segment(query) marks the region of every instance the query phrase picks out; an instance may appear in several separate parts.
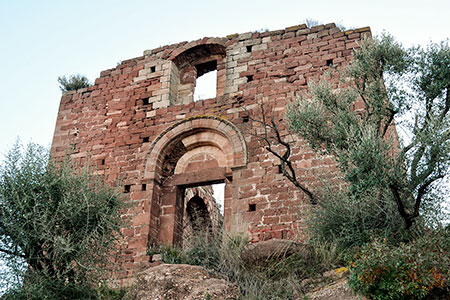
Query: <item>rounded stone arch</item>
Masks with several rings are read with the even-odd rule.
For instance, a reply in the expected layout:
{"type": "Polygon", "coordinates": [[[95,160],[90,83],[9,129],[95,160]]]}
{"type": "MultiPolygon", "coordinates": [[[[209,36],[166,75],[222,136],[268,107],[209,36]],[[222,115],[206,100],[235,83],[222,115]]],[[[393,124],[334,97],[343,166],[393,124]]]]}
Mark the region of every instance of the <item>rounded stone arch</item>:
{"type": "MultiPolygon", "coordinates": [[[[209,167],[217,167],[224,166],[227,168],[231,165],[231,162],[221,150],[222,149],[212,146],[201,146],[197,147],[191,151],[186,152],[178,161],[175,168],[174,173],[177,174],[186,173],[193,169],[197,169],[195,167],[196,162],[195,159],[196,158],[204,163],[209,163],[209,167]]],[[[228,174],[231,170],[227,170],[228,174]]],[[[200,164],[200,162],[196,164],[200,164]]]]}
{"type": "Polygon", "coordinates": [[[206,39],[201,39],[194,41],[192,41],[178,48],[172,52],[168,60],[172,61],[180,68],[185,66],[185,64],[192,64],[196,61],[201,57],[222,56],[226,56],[226,44],[228,40],[223,38],[208,38],[206,39]]]}
{"type": "MultiPolygon", "coordinates": [[[[220,157],[218,161],[226,162],[226,166],[220,165],[220,167],[225,167],[230,170],[246,166],[248,161],[248,152],[246,143],[243,135],[236,125],[225,119],[214,116],[200,116],[189,118],[176,123],[166,129],[153,141],[146,159],[143,181],[155,180],[160,183],[163,168],[163,164],[166,159],[166,155],[175,147],[176,143],[180,143],[184,139],[182,146],[189,150],[201,147],[209,148],[214,147],[224,152],[225,157],[220,157]]],[[[180,156],[173,159],[177,161],[182,160],[184,153],[180,153],[180,156]]]]}
{"type": "Polygon", "coordinates": [[[194,232],[200,230],[205,230],[210,231],[212,226],[211,218],[208,209],[208,207],[203,198],[202,198],[197,195],[195,195],[187,201],[186,205],[186,209],[187,217],[191,223],[194,232]]]}
{"type": "Polygon", "coordinates": [[[226,79],[226,42],[224,39],[211,38],[194,41],[186,44],[173,51],[168,59],[170,63],[170,82],[171,88],[169,92],[169,98],[172,104],[187,104],[195,101],[194,96],[198,78],[205,74],[213,71],[217,71],[216,85],[215,89],[216,93],[215,97],[222,97],[224,94],[226,79]]]}

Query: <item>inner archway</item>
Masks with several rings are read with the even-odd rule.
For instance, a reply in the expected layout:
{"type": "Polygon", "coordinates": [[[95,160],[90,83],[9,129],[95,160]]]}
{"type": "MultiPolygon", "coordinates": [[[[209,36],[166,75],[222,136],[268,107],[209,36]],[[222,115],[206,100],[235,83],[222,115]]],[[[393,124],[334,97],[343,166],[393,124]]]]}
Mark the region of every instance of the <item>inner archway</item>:
{"type": "Polygon", "coordinates": [[[186,214],[187,212],[186,218],[189,224],[192,229],[193,234],[201,232],[208,232],[212,231],[212,222],[210,214],[209,214],[207,205],[205,202],[205,200],[198,196],[194,196],[187,202],[186,209],[186,214]]]}

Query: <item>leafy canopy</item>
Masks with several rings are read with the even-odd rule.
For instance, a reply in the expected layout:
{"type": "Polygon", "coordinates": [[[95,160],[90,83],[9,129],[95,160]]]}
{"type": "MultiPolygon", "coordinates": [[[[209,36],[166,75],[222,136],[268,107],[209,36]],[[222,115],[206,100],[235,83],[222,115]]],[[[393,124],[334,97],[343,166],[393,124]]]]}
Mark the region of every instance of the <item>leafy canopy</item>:
{"type": "Polygon", "coordinates": [[[355,51],[353,60],[340,75],[341,81],[336,85],[324,80],[310,84],[310,94],[302,97],[290,106],[288,113],[290,128],[308,142],[312,148],[320,152],[334,156],[348,185],[345,196],[351,199],[369,199],[385,215],[384,219],[393,217],[391,209],[393,204],[396,211],[395,217],[400,216],[406,228],[410,229],[424,207],[441,202],[442,196],[440,183],[450,174],[450,49],[447,42],[432,44],[425,49],[417,48],[405,49],[390,36],[384,34],[380,39],[362,41],[359,50],[355,51]],[[397,130],[404,130],[407,136],[402,143],[398,139],[397,130]]]}
{"type": "Polygon", "coordinates": [[[92,85],[87,77],[83,75],[77,74],[75,75],[71,75],[67,78],[64,74],[64,76],[59,76],[57,80],[60,85],[60,88],[62,92],[64,92],[76,90],[89,87],[92,85]]]}
{"type": "Polygon", "coordinates": [[[16,272],[15,277],[25,282],[23,289],[30,289],[40,286],[43,290],[43,295],[54,295],[56,300],[58,292],[69,293],[98,277],[106,266],[115,248],[114,244],[120,236],[119,231],[123,223],[121,217],[123,202],[119,192],[103,184],[99,177],[94,175],[87,169],[78,170],[70,161],[65,161],[59,166],[48,160],[48,151],[34,144],[29,144],[25,150],[17,143],[14,148],[9,152],[0,168],[0,257],[16,272]]]}

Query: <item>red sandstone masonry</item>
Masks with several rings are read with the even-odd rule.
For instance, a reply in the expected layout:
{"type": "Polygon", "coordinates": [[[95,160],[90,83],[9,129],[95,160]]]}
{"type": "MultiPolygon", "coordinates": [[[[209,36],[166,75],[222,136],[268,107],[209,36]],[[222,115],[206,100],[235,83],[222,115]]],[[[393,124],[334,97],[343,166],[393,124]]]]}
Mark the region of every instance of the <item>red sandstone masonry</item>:
{"type": "MultiPolygon", "coordinates": [[[[123,229],[127,243],[120,261],[123,270],[119,276],[125,277],[150,263],[146,251],[151,244],[160,242],[179,243],[180,235],[174,222],[182,217],[184,205],[176,192],[184,186],[170,186],[170,177],[185,172],[205,172],[208,166],[227,170],[219,180],[226,183],[224,208],[226,228],[232,232],[246,230],[253,242],[269,238],[302,238],[302,219],[308,208],[306,197],[278,172],[279,161],[265,150],[263,145],[248,132],[261,132],[261,126],[244,120],[246,116],[258,117],[258,99],[265,99],[268,114],[278,120],[283,119],[287,104],[308,87],[307,83],[317,78],[333,64],[339,67],[350,61],[352,51],[361,39],[371,35],[368,27],[342,32],[332,23],[307,29],[305,25],[289,27],[283,30],[237,34],[221,38],[204,38],[196,41],[179,43],[145,51],[143,56],[123,61],[118,67],[101,72],[92,87],[62,94],[52,147],[52,156],[61,160],[68,149],[72,149],[72,156],[81,162],[97,166],[99,174],[104,174],[112,185],[120,178],[124,185],[131,185],[130,192],[126,195],[134,205],[127,214],[133,219],[131,228],[123,229]],[[210,61],[216,61],[218,74],[216,98],[193,102],[191,93],[194,89],[196,74],[210,70],[210,61]],[[141,190],[142,184],[146,184],[146,191],[141,190]],[[200,156],[205,159],[204,164],[199,161],[200,156]]],[[[338,183],[336,167],[330,158],[317,157],[300,138],[296,143],[292,154],[301,181],[312,187],[319,185],[318,178],[334,183],[338,183]]],[[[288,134],[286,127],[281,126],[284,137],[288,134]]]]}

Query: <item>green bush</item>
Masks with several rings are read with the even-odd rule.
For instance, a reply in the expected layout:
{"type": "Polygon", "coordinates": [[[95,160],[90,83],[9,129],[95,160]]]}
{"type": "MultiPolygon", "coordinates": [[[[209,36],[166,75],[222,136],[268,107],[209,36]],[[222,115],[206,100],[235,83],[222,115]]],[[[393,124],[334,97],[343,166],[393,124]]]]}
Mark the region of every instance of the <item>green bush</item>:
{"type": "Polygon", "coordinates": [[[336,244],[343,249],[348,249],[368,243],[373,239],[387,239],[391,242],[396,243],[408,239],[408,233],[404,229],[401,218],[397,216],[395,203],[382,197],[372,197],[377,191],[367,190],[366,192],[355,195],[342,191],[327,191],[317,206],[312,208],[307,218],[307,228],[310,237],[313,243],[327,243],[336,244]]]}
{"type": "Polygon", "coordinates": [[[58,77],[58,83],[59,81],[61,91],[65,92],[68,91],[78,90],[78,89],[90,87],[92,85],[87,77],[83,75],[78,74],[74,75],[70,75],[67,79],[66,75],[58,77]]]}
{"type": "Polygon", "coordinates": [[[31,143],[25,150],[18,144],[8,153],[0,167],[0,259],[6,262],[10,275],[8,279],[13,281],[9,286],[8,299],[87,299],[96,293],[89,287],[99,281],[112,266],[111,262],[115,243],[120,237],[120,228],[125,225],[121,216],[125,207],[121,192],[104,184],[101,178],[92,174],[92,170],[85,168],[80,169],[69,160],[57,164],[49,160],[48,150],[31,143]]]}
{"type": "MultiPolygon", "coordinates": [[[[184,251],[186,259],[185,263],[193,265],[197,265],[202,266],[209,270],[213,269],[217,269],[220,264],[221,257],[223,253],[224,247],[228,248],[228,251],[231,251],[231,245],[222,246],[222,241],[218,238],[213,236],[211,237],[206,232],[204,236],[197,234],[197,237],[192,239],[191,245],[184,251]]],[[[233,243],[230,240],[229,243],[233,243]]],[[[239,251],[241,249],[238,247],[239,251]]]]}
{"type": "Polygon", "coordinates": [[[449,233],[443,230],[429,233],[423,237],[406,244],[401,244],[396,247],[385,242],[375,241],[362,247],[355,259],[350,265],[350,275],[348,283],[354,291],[375,300],[388,299],[450,299],[450,237],[449,233]]]}
{"type": "Polygon", "coordinates": [[[168,246],[161,247],[160,253],[162,254],[162,260],[164,263],[171,264],[182,264],[186,263],[186,258],[183,252],[179,249],[170,245],[166,245],[168,246]]]}
{"type": "Polygon", "coordinates": [[[98,287],[94,287],[85,283],[65,285],[57,282],[52,282],[40,277],[36,277],[32,283],[22,287],[11,290],[0,298],[4,300],[70,300],[76,299],[78,300],[132,300],[128,293],[128,289],[124,288],[115,289],[109,288],[106,284],[102,284],[98,287]]]}

